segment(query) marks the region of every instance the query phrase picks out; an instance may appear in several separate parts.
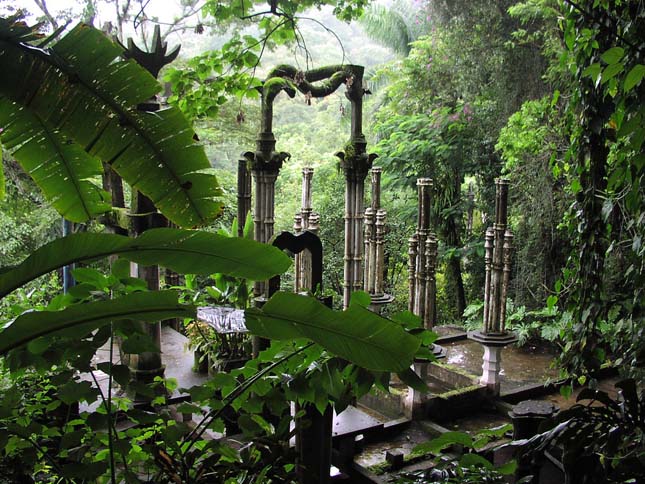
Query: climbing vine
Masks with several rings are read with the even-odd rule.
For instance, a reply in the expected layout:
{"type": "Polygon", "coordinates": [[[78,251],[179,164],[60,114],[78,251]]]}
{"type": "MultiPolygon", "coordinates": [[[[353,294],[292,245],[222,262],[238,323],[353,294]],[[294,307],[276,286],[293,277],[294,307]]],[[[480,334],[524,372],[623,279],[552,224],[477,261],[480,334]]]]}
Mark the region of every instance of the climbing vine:
{"type": "Polygon", "coordinates": [[[634,367],[644,360],[642,338],[645,327],[642,304],[645,271],[643,265],[645,253],[642,243],[645,226],[645,200],[642,183],[645,172],[645,154],[643,148],[645,129],[642,122],[645,111],[643,103],[645,68],[645,8],[641,2],[582,1],[577,3],[566,0],[568,8],[563,27],[570,68],[579,86],[574,91],[573,103],[579,113],[579,125],[574,131],[571,148],[566,163],[573,165],[575,174],[571,179],[569,187],[576,199],[569,213],[569,227],[576,238],[578,251],[571,256],[560,287],[574,287],[567,302],[574,315],[567,332],[563,361],[571,374],[581,374],[597,368],[607,360],[607,350],[614,350],[619,363],[626,363],[634,367]],[[617,325],[617,337],[610,341],[600,339],[599,325],[607,322],[617,325]]]}

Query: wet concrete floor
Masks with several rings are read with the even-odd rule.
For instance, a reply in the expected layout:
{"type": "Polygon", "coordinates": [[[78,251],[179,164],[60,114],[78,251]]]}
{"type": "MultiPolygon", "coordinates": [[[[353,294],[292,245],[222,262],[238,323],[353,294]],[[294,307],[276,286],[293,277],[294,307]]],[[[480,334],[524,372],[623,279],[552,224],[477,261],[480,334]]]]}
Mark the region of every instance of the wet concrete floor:
{"type": "MultiPolygon", "coordinates": [[[[530,384],[542,383],[558,377],[558,370],[550,367],[556,355],[552,351],[541,348],[508,346],[502,351],[501,392],[506,393],[530,384]]],[[[447,354],[443,362],[462,369],[474,375],[481,375],[482,371],[483,346],[476,342],[467,340],[444,344],[447,354]]]]}

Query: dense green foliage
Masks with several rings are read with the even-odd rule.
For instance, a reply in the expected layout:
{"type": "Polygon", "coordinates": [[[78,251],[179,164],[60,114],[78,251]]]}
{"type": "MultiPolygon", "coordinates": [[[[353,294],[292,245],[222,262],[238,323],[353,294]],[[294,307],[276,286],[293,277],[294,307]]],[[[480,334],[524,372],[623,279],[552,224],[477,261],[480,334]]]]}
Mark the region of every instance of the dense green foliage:
{"type": "MultiPolygon", "coordinates": [[[[502,175],[511,181],[509,220],[515,236],[514,270],[507,308],[509,326],[523,342],[538,338],[560,345],[563,374],[583,383],[601,366],[611,362],[626,372],[641,375],[645,359],[645,246],[645,196],[642,185],[645,167],[645,12],[642,2],[593,0],[432,0],[371,7],[363,20],[369,33],[404,57],[368,71],[376,99],[366,104],[366,133],[385,170],[383,204],[389,214],[386,255],[386,290],[396,296],[394,308],[407,308],[406,243],[416,224],[415,182],[418,177],[434,178],[433,222],[440,241],[441,264],[437,275],[439,323],[480,324],[483,292],[483,232],[492,221],[494,179],[502,175]]],[[[57,232],[53,216],[11,159],[1,173],[0,272],[2,372],[9,375],[0,388],[0,465],[16,471],[18,462],[41,481],[58,478],[137,482],[144,478],[158,482],[291,482],[295,457],[289,447],[292,400],[324,411],[331,404],[338,411],[375,385],[387,390],[390,371],[417,388],[423,385],[408,368],[412,356],[424,355],[435,337],[404,316],[395,324],[366,310],[365,295],[357,295],[346,312],[338,313],[307,297],[279,293],[262,308],[247,310],[248,327],[256,334],[277,340],[259,358],[230,373],[217,373],[205,385],[186,389],[192,401],[173,408],[177,413],[207,414],[194,430],[175,420],[161,386],[173,392],[175,383],[158,381],[155,389],[131,382],[128,366],[92,359],[100,347],[118,337],[124,353],[136,355],[158,349],[129,318],[150,321],[180,316],[192,329],[199,294],[247,308],[249,279],[261,279],[287,270],[286,257],[261,245],[200,232],[177,230],[149,231],[137,240],[111,234],[78,234],[46,244],[57,232]],[[148,292],[143,281],[130,277],[127,261],[157,264],[190,274],[178,291],[148,292]],[[67,263],[92,260],[112,254],[122,256],[111,268],[81,267],[74,272],[79,284],[66,295],[57,295],[59,283],[52,271],[67,263]],[[77,374],[96,380],[101,370],[112,384],[147,397],[159,410],[156,414],[134,407],[130,398],[102,394],[77,374]],[[202,436],[206,432],[241,432],[251,445],[240,451],[202,436]],[[116,427],[118,417],[132,426],[126,430],[116,427]]],[[[53,207],[70,220],[85,221],[112,208],[99,180],[106,163],[155,202],[162,212],[183,227],[207,224],[224,208],[223,225],[231,223],[235,166],[239,152],[252,149],[258,122],[258,88],[274,49],[283,57],[293,47],[309,69],[314,60],[301,26],[312,21],[306,9],[332,6],[335,17],[347,22],[363,14],[368,1],[206,1],[201,18],[219,27],[218,47],[189,59],[166,73],[174,88],[170,107],[152,115],[136,109],[161,87],[99,31],[82,25],[59,38],[46,39],[14,18],[0,20],[0,63],[10,66],[0,82],[0,138],[53,207]],[[184,116],[198,119],[199,144],[184,116]],[[221,190],[209,166],[217,169],[221,190]]],[[[341,94],[324,99],[277,100],[275,130],[279,148],[292,154],[278,182],[276,229],[289,229],[299,205],[300,168],[314,165],[314,210],[320,212],[327,292],[342,292],[344,178],[332,153],[343,148],[348,133],[347,102],[341,94]]],[[[572,420],[556,428],[546,440],[571,432],[580,414],[626,430],[619,443],[601,438],[583,449],[599,473],[613,477],[633,452],[631,432],[643,423],[596,395],[614,414],[576,407],[572,420]],[[593,460],[598,451],[613,456],[610,464],[593,460]]],[[[450,465],[444,478],[496,482],[500,476],[472,452],[450,465]]],[[[459,443],[476,451],[474,439],[454,434],[427,446],[459,443]]],[[[630,385],[627,404],[643,407],[630,385]]],[[[596,439],[595,429],[582,426],[577,434],[596,439]]],[[[348,64],[349,44],[338,62],[348,64]]]]}

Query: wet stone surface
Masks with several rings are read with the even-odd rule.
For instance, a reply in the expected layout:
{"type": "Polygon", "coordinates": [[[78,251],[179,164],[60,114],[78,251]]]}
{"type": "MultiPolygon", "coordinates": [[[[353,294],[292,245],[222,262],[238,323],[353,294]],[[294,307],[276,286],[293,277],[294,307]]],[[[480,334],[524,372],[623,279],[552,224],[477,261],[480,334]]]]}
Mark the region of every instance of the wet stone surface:
{"type": "MultiPolygon", "coordinates": [[[[549,379],[555,379],[558,375],[557,369],[550,367],[556,355],[548,350],[533,347],[521,348],[514,346],[505,347],[502,353],[501,388],[502,393],[509,392],[530,384],[544,383],[549,379]]],[[[460,341],[458,342],[445,344],[447,355],[444,362],[462,369],[474,375],[481,375],[482,369],[483,348],[479,343],[472,341],[460,341]]]]}

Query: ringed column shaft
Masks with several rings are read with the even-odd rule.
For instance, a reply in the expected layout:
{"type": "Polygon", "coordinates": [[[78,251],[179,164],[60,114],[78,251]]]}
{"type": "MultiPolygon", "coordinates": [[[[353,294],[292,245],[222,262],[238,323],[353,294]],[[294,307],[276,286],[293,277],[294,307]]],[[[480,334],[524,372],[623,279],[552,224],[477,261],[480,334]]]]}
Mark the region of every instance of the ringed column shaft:
{"type": "MultiPolygon", "coordinates": [[[[312,181],[314,169],[306,166],[302,171],[301,211],[298,215],[300,218],[300,231],[310,230],[311,218],[313,213],[312,202],[312,181]]],[[[295,284],[294,284],[296,292],[307,290],[315,290],[315,288],[311,288],[312,283],[310,279],[311,267],[311,255],[308,251],[304,251],[295,255],[295,284]]]]}
{"type": "Polygon", "coordinates": [[[372,276],[374,272],[374,258],[372,255],[373,246],[372,241],[375,230],[375,213],[372,207],[367,207],[365,211],[364,226],[364,266],[363,270],[364,290],[370,294],[374,292],[374,280],[372,276]]]}
{"type": "Polygon", "coordinates": [[[238,237],[244,237],[244,228],[246,224],[246,219],[251,210],[251,194],[252,187],[251,178],[251,174],[248,168],[248,160],[244,159],[238,160],[237,185],[237,203],[238,237]]]}
{"type": "Polygon", "coordinates": [[[485,277],[483,319],[483,328],[486,333],[490,331],[491,325],[490,309],[491,289],[492,267],[493,246],[494,236],[493,229],[489,227],[486,231],[484,245],[485,253],[484,257],[485,265],[485,277]]]}
{"type": "Polygon", "coordinates": [[[489,311],[490,331],[494,333],[499,333],[503,332],[500,319],[502,312],[501,306],[506,302],[501,300],[502,294],[504,255],[504,237],[507,225],[507,212],[508,180],[502,179],[496,179],[496,217],[493,229],[494,240],[493,243],[491,283],[490,288],[491,294],[489,311]]]}
{"type": "Polygon", "coordinates": [[[416,262],[418,254],[418,235],[414,234],[408,241],[408,271],[409,293],[409,299],[408,310],[413,313],[415,312],[416,304],[416,262]]]}
{"type": "Polygon", "coordinates": [[[382,167],[374,166],[371,170],[371,202],[369,207],[365,209],[364,232],[364,290],[374,296],[382,296],[384,291],[383,282],[384,257],[383,255],[382,244],[385,232],[385,224],[386,214],[385,210],[381,209],[381,181],[382,167]]]}
{"type": "Polygon", "coordinates": [[[506,300],[510,281],[513,235],[507,227],[508,180],[496,179],[496,211],[494,224],[486,230],[485,241],[485,256],[486,272],[483,327],[481,331],[469,332],[468,337],[484,346],[481,384],[487,386],[495,395],[499,395],[501,384],[501,371],[502,351],[505,346],[518,340],[517,335],[507,331],[505,327],[506,315],[506,300]]]}
{"type": "Polygon", "coordinates": [[[426,291],[425,298],[426,302],[425,307],[425,311],[422,318],[425,326],[428,329],[433,328],[436,323],[436,277],[435,277],[437,257],[437,249],[438,245],[437,240],[434,234],[430,234],[426,240],[425,250],[426,254],[426,291]]]}
{"type": "Polygon", "coordinates": [[[432,180],[429,178],[421,178],[417,180],[418,194],[418,220],[417,224],[418,246],[416,266],[415,272],[416,278],[415,289],[415,314],[423,318],[426,313],[426,308],[427,302],[426,298],[428,281],[427,276],[426,253],[426,242],[430,234],[430,218],[431,198],[432,180]]]}
{"type": "Polygon", "coordinates": [[[363,68],[355,65],[352,74],[345,79],[346,90],[345,95],[351,103],[351,136],[345,152],[338,153],[345,176],[345,227],[343,301],[343,307],[348,308],[351,292],[363,289],[363,274],[362,267],[364,246],[363,237],[364,197],[364,182],[375,155],[367,155],[366,150],[367,143],[362,132],[362,104],[365,91],[363,87],[363,68]]]}
{"type": "MultiPolygon", "coordinates": [[[[301,260],[300,253],[295,255],[294,260],[294,292],[298,293],[303,289],[301,278],[302,273],[301,266],[301,260]]],[[[303,230],[302,217],[301,213],[297,213],[294,217],[294,222],[293,229],[295,235],[299,235],[303,230]]]]}
{"type": "Polygon", "coordinates": [[[373,293],[378,296],[383,295],[384,293],[384,246],[385,240],[386,218],[387,212],[383,209],[378,209],[376,216],[375,245],[375,251],[373,277],[374,282],[373,287],[373,293]]]}

